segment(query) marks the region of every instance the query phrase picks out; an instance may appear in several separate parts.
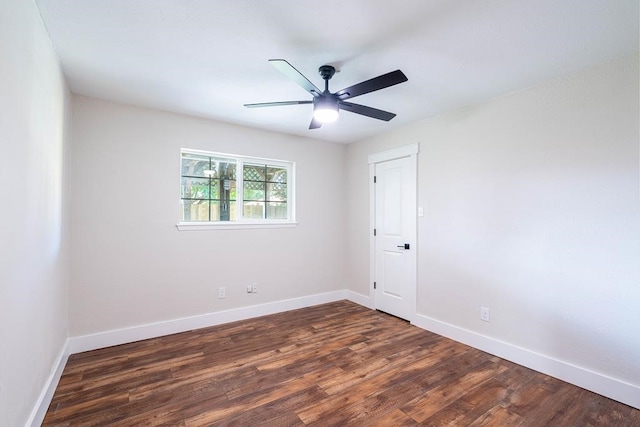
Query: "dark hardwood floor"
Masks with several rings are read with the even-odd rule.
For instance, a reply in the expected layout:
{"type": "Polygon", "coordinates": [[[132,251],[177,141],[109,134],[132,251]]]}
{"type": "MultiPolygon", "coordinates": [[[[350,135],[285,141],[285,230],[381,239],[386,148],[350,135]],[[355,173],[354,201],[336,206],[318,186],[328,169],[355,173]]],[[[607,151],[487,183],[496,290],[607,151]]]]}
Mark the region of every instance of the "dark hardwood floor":
{"type": "Polygon", "coordinates": [[[640,426],[640,411],[636,409],[410,325],[400,319],[344,301],[73,355],[70,357],[45,418],[43,426],[197,426],[214,425],[237,426],[370,426],[640,426]]]}

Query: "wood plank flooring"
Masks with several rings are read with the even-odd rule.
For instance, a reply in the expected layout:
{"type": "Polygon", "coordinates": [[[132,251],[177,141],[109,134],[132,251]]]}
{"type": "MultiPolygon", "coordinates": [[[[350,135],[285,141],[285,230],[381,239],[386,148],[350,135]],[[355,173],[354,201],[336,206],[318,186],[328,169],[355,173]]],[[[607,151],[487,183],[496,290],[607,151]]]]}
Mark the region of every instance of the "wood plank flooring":
{"type": "Polygon", "coordinates": [[[413,326],[397,318],[344,301],[312,307],[74,355],[70,356],[42,426],[417,426],[640,426],[640,411],[622,404],[413,326]]]}

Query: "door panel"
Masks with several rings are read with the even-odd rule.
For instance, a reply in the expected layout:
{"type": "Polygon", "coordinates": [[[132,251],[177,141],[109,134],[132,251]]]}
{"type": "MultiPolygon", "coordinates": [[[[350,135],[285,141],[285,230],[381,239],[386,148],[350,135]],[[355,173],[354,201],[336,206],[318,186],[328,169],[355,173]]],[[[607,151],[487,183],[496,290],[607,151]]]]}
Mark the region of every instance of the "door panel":
{"type": "Polygon", "coordinates": [[[385,295],[392,297],[402,298],[403,294],[402,281],[396,279],[402,275],[402,254],[395,251],[383,251],[383,272],[384,276],[380,287],[385,295]]]}
{"type": "Polygon", "coordinates": [[[400,238],[402,237],[402,193],[397,190],[402,188],[402,171],[401,167],[391,167],[388,166],[380,171],[382,174],[379,184],[384,187],[380,194],[383,212],[381,218],[382,224],[382,230],[385,236],[394,236],[400,238]]]}
{"type": "Polygon", "coordinates": [[[415,157],[405,157],[374,164],[376,180],[374,196],[376,238],[374,253],[376,290],[375,295],[375,308],[411,321],[415,312],[416,292],[415,220],[416,190],[415,157]],[[405,244],[409,244],[409,249],[405,249],[405,244]]]}

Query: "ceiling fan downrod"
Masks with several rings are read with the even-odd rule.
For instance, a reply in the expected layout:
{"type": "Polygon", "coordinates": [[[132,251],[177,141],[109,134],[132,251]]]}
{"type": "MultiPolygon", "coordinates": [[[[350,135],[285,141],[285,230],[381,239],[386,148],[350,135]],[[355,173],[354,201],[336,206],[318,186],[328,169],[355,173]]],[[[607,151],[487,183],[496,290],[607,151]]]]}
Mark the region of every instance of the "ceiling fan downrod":
{"type": "Polygon", "coordinates": [[[319,73],[322,78],[325,82],[325,86],[324,93],[327,94],[329,93],[328,85],[329,81],[333,76],[335,73],[335,67],[334,67],[330,65],[324,65],[319,67],[319,73]]]}

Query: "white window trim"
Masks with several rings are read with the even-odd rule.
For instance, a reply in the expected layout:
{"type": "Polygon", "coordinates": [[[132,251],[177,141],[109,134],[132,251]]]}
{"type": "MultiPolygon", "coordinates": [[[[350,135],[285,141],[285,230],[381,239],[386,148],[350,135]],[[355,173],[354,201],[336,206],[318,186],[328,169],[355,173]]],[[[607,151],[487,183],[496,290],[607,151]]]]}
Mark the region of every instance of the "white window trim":
{"type": "Polygon", "coordinates": [[[183,231],[214,230],[245,229],[285,228],[290,228],[297,227],[298,223],[294,222],[251,223],[245,222],[231,222],[227,223],[222,224],[211,222],[179,222],[176,226],[178,230],[183,231]]]}
{"type": "MultiPolygon", "coordinates": [[[[274,159],[252,157],[227,153],[212,152],[208,151],[182,148],[180,151],[180,172],[182,169],[182,153],[186,153],[232,159],[237,160],[238,171],[243,167],[245,163],[264,164],[286,167],[288,169],[287,188],[287,198],[288,220],[276,219],[271,220],[269,219],[258,220],[254,219],[243,219],[239,221],[183,222],[176,223],[176,228],[181,231],[245,229],[284,228],[296,227],[298,224],[295,219],[295,172],[296,165],[294,161],[289,161],[274,159]]],[[[242,212],[243,206],[242,207],[243,199],[239,196],[236,201],[236,212],[242,212]]],[[[237,188],[242,188],[243,182],[243,177],[241,173],[238,173],[236,184],[237,188]]]]}

